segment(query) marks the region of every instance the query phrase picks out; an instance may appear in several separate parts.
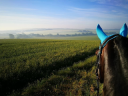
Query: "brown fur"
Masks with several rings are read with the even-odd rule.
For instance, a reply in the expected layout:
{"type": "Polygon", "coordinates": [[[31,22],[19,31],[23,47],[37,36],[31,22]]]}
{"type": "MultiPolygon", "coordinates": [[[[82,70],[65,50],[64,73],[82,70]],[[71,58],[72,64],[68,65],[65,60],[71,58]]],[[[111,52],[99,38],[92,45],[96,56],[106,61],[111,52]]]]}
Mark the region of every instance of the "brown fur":
{"type": "MultiPolygon", "coordinates": [[[[118,37],[108,42],[104,48],[103,48],[100,60],[100,76],[99,76],[101,84],[102,83],[104,83],[104,89],[103,87],[104,96],[128,96],[128,59],[127,61],[128,56],[127,52],[128,46],[128,39],[121,36],[118,37]]],[[[97,55],[98,51],[98,49],[96,52],[97,55]]]]}

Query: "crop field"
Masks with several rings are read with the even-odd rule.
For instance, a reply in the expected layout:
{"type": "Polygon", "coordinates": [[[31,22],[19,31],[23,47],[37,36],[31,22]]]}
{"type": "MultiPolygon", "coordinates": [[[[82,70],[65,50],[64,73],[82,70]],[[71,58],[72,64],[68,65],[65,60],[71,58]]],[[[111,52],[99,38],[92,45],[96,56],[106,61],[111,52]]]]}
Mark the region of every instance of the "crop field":
{"type": "Polygon", "coordinates": [[[55,39],[66,40],[99,40],[97,36],[95,35],[93,36],[79,36],[67,37],[59,37],[55,39]]]}
{"type": "Polygon", "coordinates": [[[76,36],[62,37],[40,37],[36,38],[38,37],[32,39],[50,39],[63,40],[99,40],[97,36],[95,35],[93,36],[76,36]]]}
{"type": "MultiPolygon", "coordinates": [[[[94,90],[97,83],[96,81],[95,70],[95,65],[96,59],[95,52],[98,48],[100,41],[98,40],[61,40],[39,39],[1,39],[0,42],[0,96],[94,96],[96,95],[96,91],[94,90]]],[[[103,86],[101,83],[100,88],[100,95],[102,95],[102,92],[103,86]]]]}

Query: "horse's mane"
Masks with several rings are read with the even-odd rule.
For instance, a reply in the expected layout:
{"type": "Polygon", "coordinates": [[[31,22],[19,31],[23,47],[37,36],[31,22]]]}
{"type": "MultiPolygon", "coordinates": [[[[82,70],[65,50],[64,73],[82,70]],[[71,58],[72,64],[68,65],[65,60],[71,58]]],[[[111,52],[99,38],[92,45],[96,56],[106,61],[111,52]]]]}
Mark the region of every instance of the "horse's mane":
{"type": "MultiPolygon", "coordinates": [[[[110,68],[106,70],[108,70],[110,75],[111,75],[110,78],[111,78],[109,82],[109,84],[111,85],[109,85],[112,90],[115,89],[112,94],[114,94],[111,96],[127,96],[128,92],[128,38],[122,37],[123,36],[118,36],[107,44],[108,46],[106,50],[108,51],[105,53],[109,53],[106,55],[108,55],[106,61],[107,59],[108,64],[108,68],[110,68]]],[[[103,81],[107,83],[108,83],[107,81],[103,81]]]]}
{"type": "Polygon", "coordinates": [[[115,38],[114,43],[116,45],[114,45],[116,56],[116,61],[115,61],[118,65],[119,63],[122,70],[123,73],[122,73],[126,78],[127,80],[128,78],[128,77],[125,76],[128,76],[128,38],[123,37],[121,36],[117,36],[119,37],[115,38]]]}

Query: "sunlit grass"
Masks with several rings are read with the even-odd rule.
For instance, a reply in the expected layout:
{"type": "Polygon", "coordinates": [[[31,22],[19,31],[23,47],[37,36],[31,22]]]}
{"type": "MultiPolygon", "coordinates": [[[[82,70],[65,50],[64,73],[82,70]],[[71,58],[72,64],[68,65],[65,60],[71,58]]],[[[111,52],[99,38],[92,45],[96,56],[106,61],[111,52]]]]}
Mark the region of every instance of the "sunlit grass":
{"type": "MultiPolygon", "coordinates": [[[[37,96],[37,94],[43,94],[47,96],[50,95],[57,95],[55,96],[70,94],[74,94],[72,89],[71,91],[73,82],[77,82],[74,80],[79,80],[83,78],[83,74],[87,72],[90,72],[91,69],[94,64],[96,58],[95,56],[91,57],[90,56],[94,55],[95,51],[98,47],[99,43],[99,41],[95,40],[86,41],[78,40],[80,41],[72,40],[51,40],[29,39],[25,39],[17,40],[19,39],[15,40],[0,40],[0,60],[1,58],[0,65],[0,84],[1,84],[0,88],[1,92],[0,94],[5,95],[6,95],[6,93],[10,94],[12,96],[18,96],[22,95],[31,96],[37,96]],[[12,95],[10,93],[13,91],[12,95]]],[[[80,91],[76,94],[81,94],[80,91]]],[[[87,95],[87,91],[86,89],[86,93],[87,95]]],[[[91,78],[93,77],[88,77],[91,78]]]]}

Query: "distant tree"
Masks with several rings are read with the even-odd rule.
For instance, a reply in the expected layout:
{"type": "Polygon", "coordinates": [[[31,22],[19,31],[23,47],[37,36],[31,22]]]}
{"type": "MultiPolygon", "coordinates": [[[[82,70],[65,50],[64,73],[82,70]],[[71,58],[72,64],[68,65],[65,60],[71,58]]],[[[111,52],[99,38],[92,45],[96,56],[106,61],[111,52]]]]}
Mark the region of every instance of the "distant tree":
{"type": "Polygon", "coordinates": [[[17,37],[17,38],[21,39],[19,38],[30,38],[30,36],[25,34],[18,34],[17,37]]]}
{"type": "Polygon", "coordinates": [[[52,37],[50,36],[54,36],[51,34],[47,34],[47,36],[52,37]]]}
{"type": "Polygon", "coordinates": [[[44,37],[43,33],[41,36],[42,37],[44,37]]]}
{"type": "Polygon", "coordinates": [[[66,34],[66,36],[72,36],[70,34],[66,34]]]}
{"type": "Polygon", "coordinates": [[[82,35],[85,35],[85,33],[82,33],[82,35]]]}
{"type": "Polygon", "coordinates": [[[13,34],[9,34],[9,37],[10,39],[14,39],[14,35],[13,34]]]}
{"type": "Polygon", "coordinates": [[[57,36],[59,36],[59,33],[57,33],[57,36]]]}

